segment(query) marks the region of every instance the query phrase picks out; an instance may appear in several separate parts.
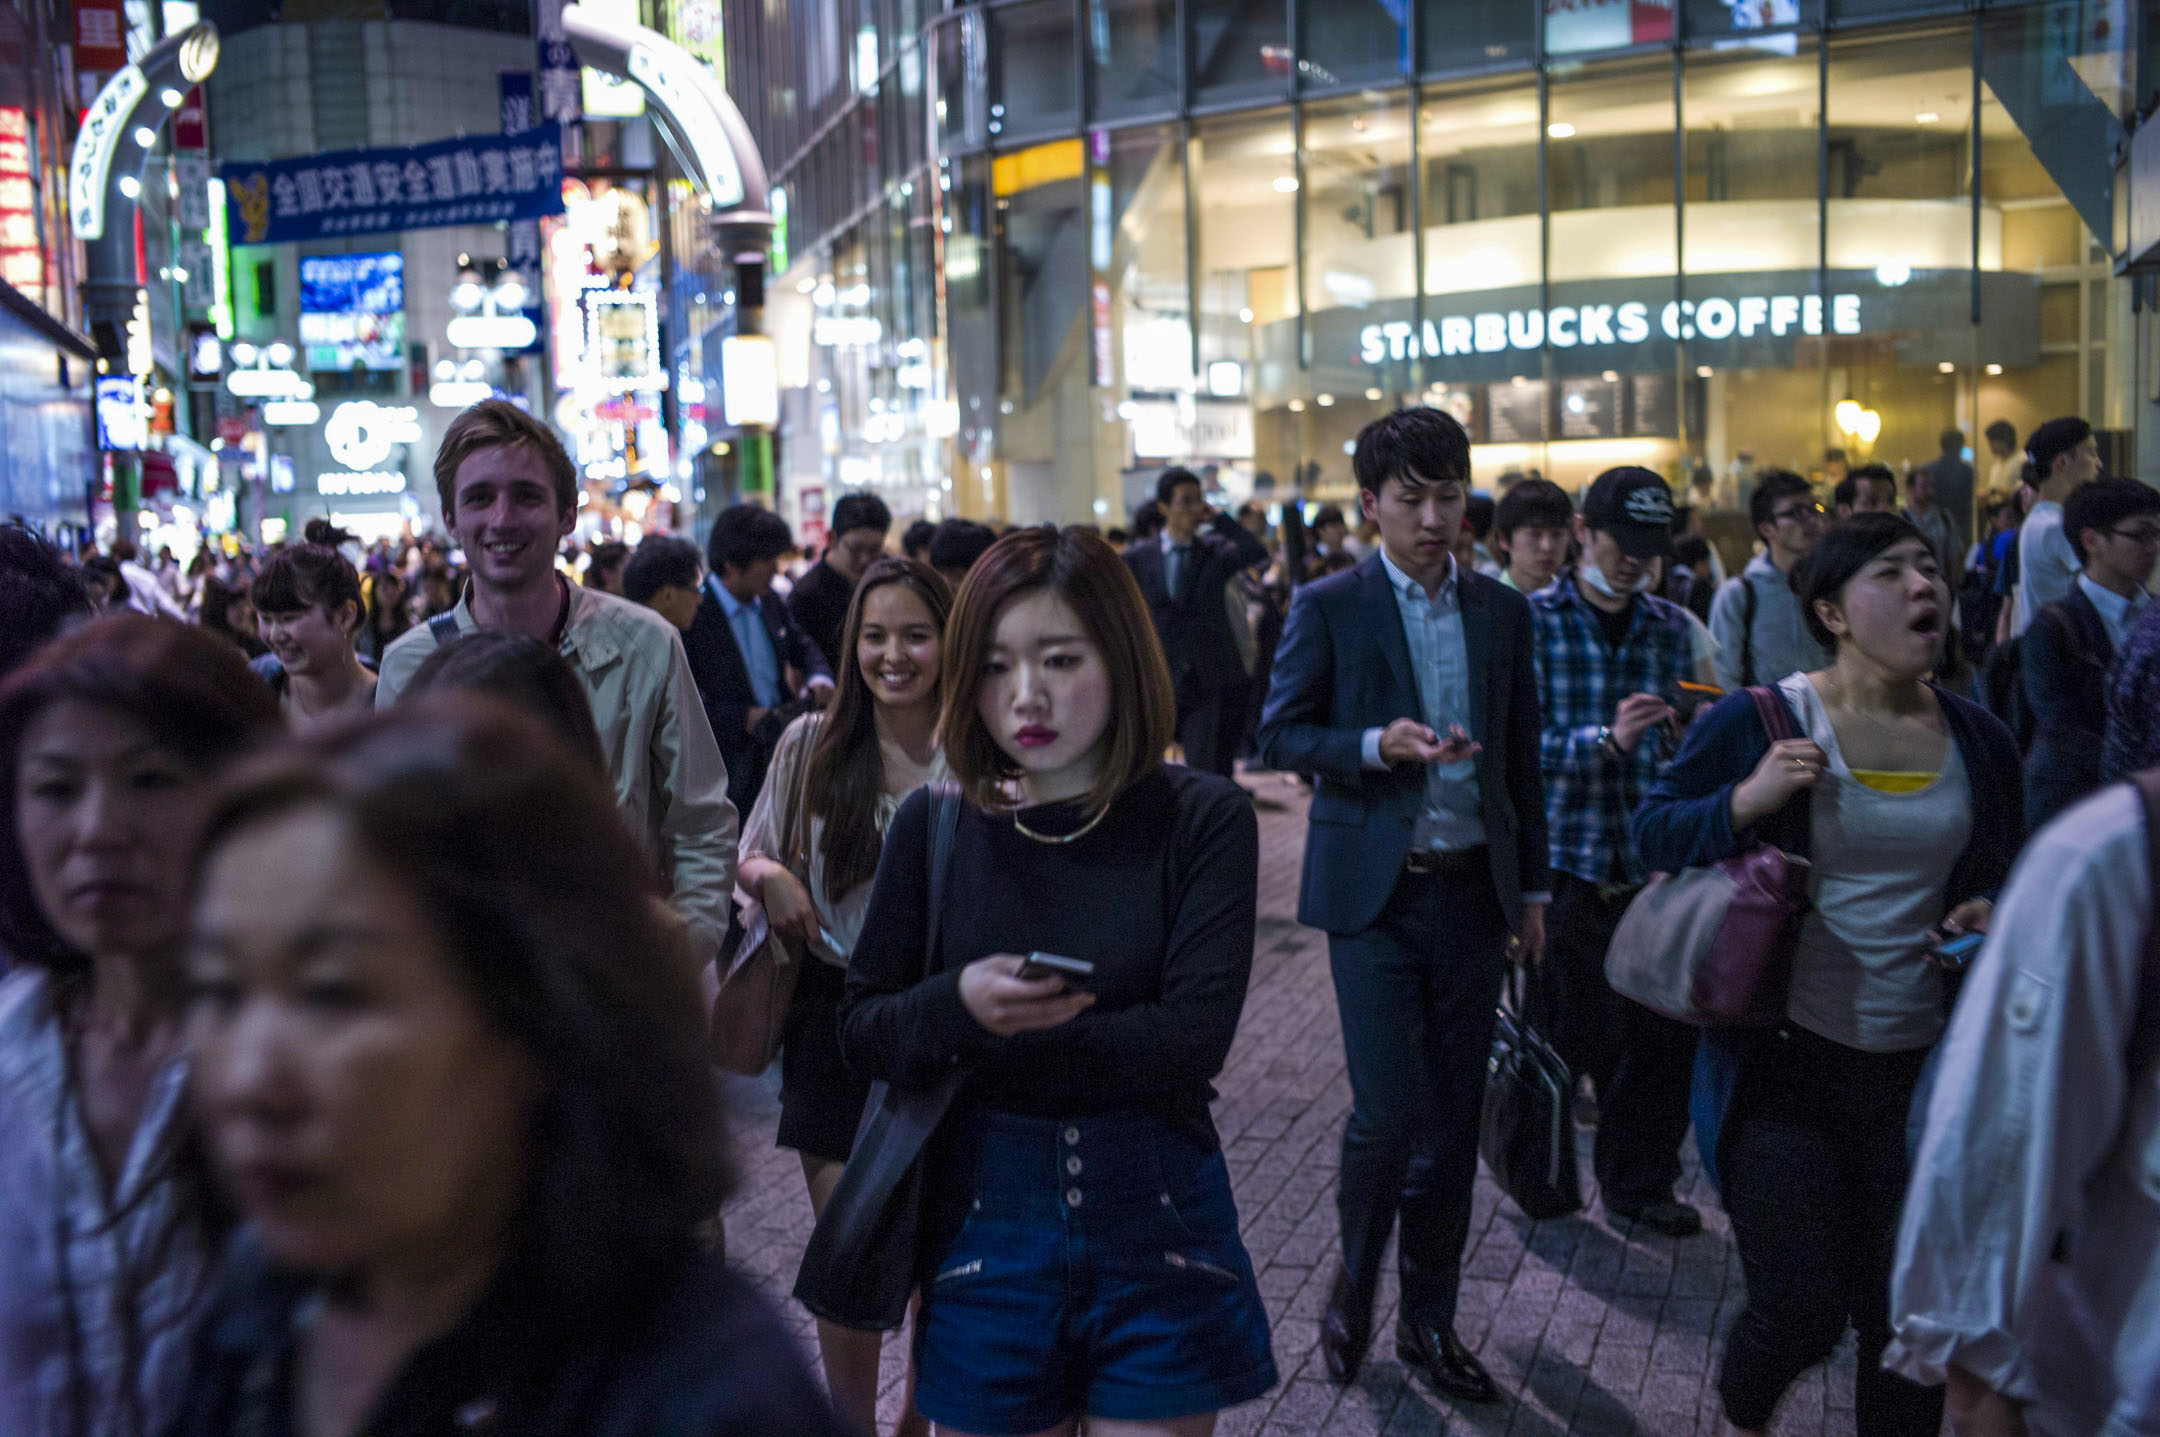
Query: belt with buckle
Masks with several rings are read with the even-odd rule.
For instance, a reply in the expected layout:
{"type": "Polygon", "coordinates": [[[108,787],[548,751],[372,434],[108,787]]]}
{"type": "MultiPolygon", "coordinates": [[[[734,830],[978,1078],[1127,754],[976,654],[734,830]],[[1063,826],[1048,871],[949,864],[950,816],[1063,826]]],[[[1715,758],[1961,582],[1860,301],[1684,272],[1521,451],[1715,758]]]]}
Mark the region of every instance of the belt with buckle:
{"type": "Polygon", "coordinates": [[[1403,867],[1406,873],[1417,875],[1458,875],[1482,871],[1487,866],[1487,848],[1481,845],[1474,848],[1448,851],[1414,850],[1407,855],[1403,867]]]}

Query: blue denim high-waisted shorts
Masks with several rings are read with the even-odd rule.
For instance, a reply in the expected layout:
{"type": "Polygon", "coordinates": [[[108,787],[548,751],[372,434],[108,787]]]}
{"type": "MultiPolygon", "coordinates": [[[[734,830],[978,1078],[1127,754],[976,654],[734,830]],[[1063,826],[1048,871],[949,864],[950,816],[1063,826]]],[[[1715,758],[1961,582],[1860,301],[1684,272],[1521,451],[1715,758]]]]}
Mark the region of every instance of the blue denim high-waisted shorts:
{"type": "Polygon", "coordinates": [[[1133,1421],[1158,1421],[1220,1410],[1262,1396],[1277,1383],[1267,1316],[1239,1227],[1221,1151],[1153,1116],[1120,1114],[1056,1121],[957,1108],[928,1152],[924,1275],[915,1338],[918,1409],[934,1423],[978,1434],[1031,1434],[1078,1415],[1133,1421]]]}

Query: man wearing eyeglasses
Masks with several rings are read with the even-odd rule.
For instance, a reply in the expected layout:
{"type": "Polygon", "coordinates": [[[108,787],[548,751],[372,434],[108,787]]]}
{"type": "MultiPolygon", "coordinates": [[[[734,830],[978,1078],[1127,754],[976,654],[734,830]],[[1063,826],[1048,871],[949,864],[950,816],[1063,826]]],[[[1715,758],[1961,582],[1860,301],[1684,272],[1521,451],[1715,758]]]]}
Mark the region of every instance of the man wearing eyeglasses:
{"type": "Polygon", "coordinates": [[[2160,491],[2138,481],[2112,478],[2092,481],[2073,490],[2063,502],[2063,529],[2082,565],[2068,597],[2042,607],[2021,641],[2020,676],[2034,720],[2035,737],[2026,768],[2027,827],[2032,830],[2100,786],[2106,727],[2108,673],[2136,618],[2148,600],[2146,587],[2160,558],[2160,491]]]}
{"type": "Polygon", "coordinates": [[[1809,481],[1789,471],[1768,470],[1761,475],[1750,501],[1750,517],[1766,548],[1741,573],[1721,586],[1711,606],[1710,628],[1719,648],[1714,661],[1720,685],[1728,691],[1759,684],[1774,684],[1792,673],[1827,668],[1828,658],[1807,630],[1789,575],[1822,536],[1825,515],[1809,481]]]}

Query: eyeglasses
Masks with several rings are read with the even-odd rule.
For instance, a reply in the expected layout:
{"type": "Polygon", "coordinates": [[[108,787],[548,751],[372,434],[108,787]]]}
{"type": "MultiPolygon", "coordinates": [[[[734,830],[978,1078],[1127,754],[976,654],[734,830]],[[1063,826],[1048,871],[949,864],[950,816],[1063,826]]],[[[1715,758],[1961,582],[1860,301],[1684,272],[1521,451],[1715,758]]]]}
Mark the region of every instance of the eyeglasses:
{"type": "Polygon", "coordinates": [[[2110,528],[2107,532],[2112,535],[2142,545],[2160,544],[2160,526],[2148,525],[2142,525],[2130,528],[2110,528]]]}
{"type": "Polygon", "coordinates": [[[1787,520],[1799,520],[1811,517],[1820,517],[1826,512],[1821,504],[1811,504],[1774,510],[1772,516],[1773,522],[1781,522],[1787,520]]]}

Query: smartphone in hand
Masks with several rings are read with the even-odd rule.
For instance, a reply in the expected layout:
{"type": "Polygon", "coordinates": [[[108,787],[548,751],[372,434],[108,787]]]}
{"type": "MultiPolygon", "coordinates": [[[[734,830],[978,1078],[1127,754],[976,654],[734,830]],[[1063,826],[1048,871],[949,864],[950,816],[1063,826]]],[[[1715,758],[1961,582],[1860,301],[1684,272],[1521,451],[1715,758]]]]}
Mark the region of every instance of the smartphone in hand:
{"type": "Polygon", "coordinates": [[[1947,935],[1937,931],[1931,935],[1931,955],[1939,965],[1952,971],[1962,971],[1977,957],[1985,943],[1985,933],[1966,933],[1947,935]]]}
{"type": "Polygon", "coordinates": [[[1037,951],[1030,953],[1024,961],[1016,976],[1029,981],[1050,977],[1061,978],[1069,989],[1086,989],[1094,973],[1094,965],[1091,961],[1037,951]]]}

